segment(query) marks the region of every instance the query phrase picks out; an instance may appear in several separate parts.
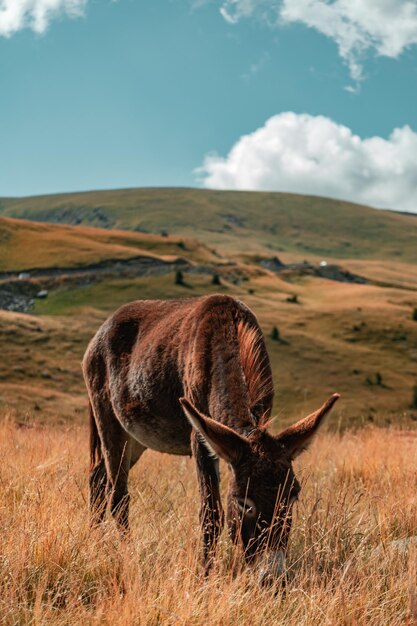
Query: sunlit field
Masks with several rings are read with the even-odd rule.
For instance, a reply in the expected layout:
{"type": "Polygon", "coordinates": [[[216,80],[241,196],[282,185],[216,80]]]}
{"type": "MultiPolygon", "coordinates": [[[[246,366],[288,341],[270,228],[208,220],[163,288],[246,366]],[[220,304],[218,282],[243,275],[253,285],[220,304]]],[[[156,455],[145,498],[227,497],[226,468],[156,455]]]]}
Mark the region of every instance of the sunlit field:
{"type": "MultiPolygon", "coordinates": [[[[92,533],[87,522],[88,433],[86,427],[28,427],[7,419],[0,425],[0,617],[1,624],[93,624],[126,625],[281,624],[285,625],[368,624],[392,626],[417,623],[416,577],[417,545],[413,540],[397,541],[417,535],[417,439],[414,433],[372,428],[340,435],[321,432],[310,450],[297,461],[297,474],[304,486],[296,510],[290,550],[288,583],[271,590],[258,588],[255,575],[242,566],[242,556],[231,544],[226,531],[222,536],[216,564],[207,581],[201,575],[199,564],[198,491],[192,459],[146,452],[131,474],[131,538],[122,543],[112,521],[92,533]]],[[[226,490],[227,469],[223,466],[223,486],[226,490]]]]}

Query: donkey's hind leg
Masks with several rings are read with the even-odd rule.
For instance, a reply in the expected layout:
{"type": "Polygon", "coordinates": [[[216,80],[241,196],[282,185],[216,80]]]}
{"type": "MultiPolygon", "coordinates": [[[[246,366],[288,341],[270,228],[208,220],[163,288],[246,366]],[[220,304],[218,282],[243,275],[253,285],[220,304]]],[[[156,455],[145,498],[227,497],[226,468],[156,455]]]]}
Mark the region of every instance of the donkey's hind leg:
{"type": "Polygon", "coordinates": [[[117,446],[113,444],[113,448],[108,456],[106,460],[109,480],[108,482],[110,509],[112,515],[115,519],[123,535],[129,531],[129,512],[130,496],[128,492],[128,479],[129,471],[142,455],[146,448],[142,446],[122,429],[120,435],[117,446]]]}
{"type": "Polygon", "coordinates": [[[89,482],[89,496],[90,522],[91,526],[95,526],[104,520],[107,504],[107,474],[105,466],[104,459],[101,459],[93,468],[90,473],[89,482]]]}
{"type": "Polygon", "coordinates": [[[146,449],[137,442],[120,427],[120,431],[116,440],[112,439],[112,445],[107,455],[105,455],[108,478],[108,483],[110,510],[118,525],[120,531],[124,534],[128,532],[129,528],[129,512],[130,496],[128,492],[128,479],[129,471],[146,449]]]}
{"type": "MultiPolygon", "coordinates": [[[[124,429],[117,418],[109,398],[101,395],[93,404],[97,427],[101,443],[101,448],[107,480],[106,485],[106,491],[110,506],[111,513],[116,520],[120,530],[125,533],[129,530],[129,508],[128,477],[130,468],[135,464],[146,448],[133,439],[124,429]]],[[[97,471],[102,477],[103,468],[97,471]]]]}

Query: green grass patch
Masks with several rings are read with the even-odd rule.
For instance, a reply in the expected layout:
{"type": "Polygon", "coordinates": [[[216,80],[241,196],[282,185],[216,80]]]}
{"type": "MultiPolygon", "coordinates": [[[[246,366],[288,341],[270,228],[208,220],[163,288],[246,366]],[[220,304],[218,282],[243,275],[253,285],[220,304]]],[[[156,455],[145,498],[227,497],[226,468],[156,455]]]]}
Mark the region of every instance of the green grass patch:
{"type": "Polygon", "coordinates": [[[67,315],[80,313],[88,307],[109,313],[125,303],[140,299],[171,299],[189,297],[194,297],[210,293],[232,293],[232,288],[228,285],[211,285],[211,276],[205,275],[184,275],[185,286],[175,285],[175,273],[162,276],[128,279],[119,279],[103,280],[92,285],[61,289],[54,291],[44,300],[37,300],[35,304],[35,313],[42,315],[67,315]]]}

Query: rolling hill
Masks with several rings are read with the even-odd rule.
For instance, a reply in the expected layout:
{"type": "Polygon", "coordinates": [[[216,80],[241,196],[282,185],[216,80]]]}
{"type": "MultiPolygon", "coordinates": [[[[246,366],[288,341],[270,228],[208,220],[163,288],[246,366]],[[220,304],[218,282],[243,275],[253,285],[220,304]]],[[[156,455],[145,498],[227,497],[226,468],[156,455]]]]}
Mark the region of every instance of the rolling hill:
{"type": "MultiPolygon", "coordinates": [[[[413,389],[417,381],[417,323],[412,320],[412,311],[417,305],[417,276],[415,265],[384,257],[390,245],[382,237],[372,245],[371,258],[347,258],[330,267],[331,272],[324,275],[317,258],[309,263],[304,263],[305,256],[289,251],[280,253],[281,265],[276,257],[276,249],[258,242],[259,226],[251,240],[249,227],[234,225],[222,234],[231,241],[227,249],[213,250],[208,227],[200,230],[195,216],[194,227],[183,228],[194,238],[174,233],[177,227],[165,224],[172,235],[35,222],[12,218],[0,218],[0,304],[7,294],[23,299],[25,306],[17,310],[0,311],[0,400],[5,411],[40,421],[85,420],[85,392],[79,363],[89,340],[103,320],[119,305],[138,298],[180,298],[218,292],[226,293],[244,300],[257,314],[265,335],[272,362],[276,389],[275,411],[281,424],[313,409],[330,393],[337,391],[344,397],[331,419],[334,428],[371,422],[412,424],[417,412],[412,405],[413,389]],[[176,282],[175,275],[180,268],[184,275],[183,285],[176,282]],[[279,337],[272,338],[273,326],[278,327],[279,337]],[[200,232],[206,243],[199,243],[200,232]]],[[[366,219],[397,219],[395,215],[365,209],[366,219]]],[[[405,242],[410,234],[399,216],[398,231],[405,242]]],[[[409,259],[413,251],[404,247],[404,255],[409,259]]],[[[329,231],[329,246],[335,242],[329,231]]],[[[365,256],[364,243],[358,245],[365,256]]],[[[413,217],[404,223],[414,225],[413,217]]]]}
{"type": "Polygon", "coordinates": [[[178,236],[196,237],[202,242],[228,255],[258,254],[285,253],[306,257],[328,257],[342,259],[396,260],[409,263],[417,263],[417,220],[416,216],[372,209],[346,202],[317,197],[282,193],[220,191],[174,188],[151,188],[85,192],[20,198],[0,198],[0,215],[63,224],[70,224],[141,231],[160,234],[165,231],[178,236]]]}

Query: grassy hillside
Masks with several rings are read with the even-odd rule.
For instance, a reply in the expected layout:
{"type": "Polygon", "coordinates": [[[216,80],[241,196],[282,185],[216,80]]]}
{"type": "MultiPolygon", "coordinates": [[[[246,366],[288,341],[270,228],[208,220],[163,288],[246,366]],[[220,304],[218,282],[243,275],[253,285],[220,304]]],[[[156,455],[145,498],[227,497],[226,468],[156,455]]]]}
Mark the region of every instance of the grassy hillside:
{"type": "MultiPolygon", "coordinates": [[[[275,411],[282,424],[318,406],[327,394],[337,391],[343,396],[332,417],[332,427],[369,423],[413,423],[417,418],[417,408],[413,406],[413,389],[417,382],[417,323],[412,320],[412,311],[417,305],[417,271],[411,259],[417,251],[410,243],[416,218],[375,211],[343,203],[275,194],[222,194],[174,189],[170,203],[168,190],[132,191],[77,195],[88,217],[87,199],[101,198],[102,212],[107,198],[107,209],[120,226],[133,226],[133,218],[146,213],[150,221],[175,234],[149,233],[33,222],[11,218],[0,218],[0,272],[30,272],[27,281],[0,277],[0,306],[7,306],[5,292],[18,290],[29,314],[0,311],[0,401],[18,414],[41,420],[84,419],[85,393],[79,363],[89,340],[103,320],[121,304],[135,299],[192,297],[220,291],[242,299],[254,310],[264,331],[272,361],[276,391],[275,411]],[[262,258],[274,256],[278,248],[268,248],[268,238],[289,243],[287,251],[277,253],[285,261],[302,261],[306,255],[296,252],[287,228],[277,234],[266,226],[268,219],[305,223],[300,241],[319,251],[313,269],[328,250],[341,253],[339,220],[326,231],[324,216],[338,205],[353,243],[349,248],[351,256],[338,264],[371,282],[360,284],[329,280],[298,268],[276,273],[262,266],[262,258]],[[178,258],[185,258],[184,285],[175,283],[176,266],[161,262],[178,258]],[[142,255],[151,260],[151,266],[126,268],[125,261],[142,255]],[[403,260],[387,258],[396,241],[403,241],[403,260]],[[201,214],[186,203],[188,197],[206,205],[206,211],[201,214]],[[214,237],[223,237],[223,253],[213,249],[214,237]],[[277,342],[270,337],[275,325],[281,337],[277,342]],[[265,212],[256,209],[255,199],[261,199],[265,212]],[[358,224],[367,225],[369,237],[364,236],[358,224]],[[46,299],[37,299],[38,292],[48,289],[46,299]],[[310,214],[304,206],[308,199],[313,203],[310,214]],[[126,207],[115,208],[124,196],[126,207]],[[305,224],[314,222],[314,230],[306,230],[305,224]],[[220,284],[213,284],[213,274],[218,274],[220,284]],[[194,239],[201,236],[211,247],[194,239]],[[142,208],[133,205],[141,196],[142,208]],[[236,199],[243,201],[241,214],[236,199]],[[227,213],[224,207],[225,197],[229,203],[227,213]],[[223,228],[226,217],[231,228],[223,228]],[[129,215],[132,223],[121,222],[129,215]],[[179,197],[184,202],[178,211],[179,197]]],[[[44,211],[50,211],[57,198],[46,197],[44,211]]],[[[8,203],[8,210],[19,205],[20,200],[8,203]]],[[[35,199],[42,208],[43,199],[35,199]]]]}
{"type": "Polygon", "coordinates": [[[207,262],[216,259],[208,248],[194,239],[114,230],[110,231],[89,227],[60,226],[8,218],[0,218],[0,272],[11,271],[18,271],[36,268],[50,268],[55,267],[70,268],[102,263],[102,261],[127,259],[142,255],[150,256],[155,255],[163,258],[180,256],[184,258],[189,258],[197,262],[207,262]]]}
{"type": "Polygon", "coordinates": [[[309,196],[279,193],[220,191],[175,188],[171,189],[132,189],[75,193],[0,200],[0,215],[58,223],[80,224],[131,230],[139,229],[155,233],[166,230],[175,235],[197,237],[206,244],[218,247],[227,253],[257,252],[269,251],[295,253],[299,255],[344,258],[388,259],[409,262],[417,262],[417,220],[415,216],[377,210],[341,201],[309,196]]]}
{"type": "Polygon", "coordinates": [[[411,320],[412,307],[417,305],[417,292],[400,289],[340,283],[307,276],[296,282],[288,282],[268,272],[253,276],[237,285],[222,277],[222,285],[212,285],[210,273],[185,274],[185,286],[176,285],[173,272],[161,276],[113,277],[82,285],[65,283],[50,292],[48,298],[36,301],[34,315],[0,312],[0,342],[3,358],[0,364],[0,396],[2,403],[37,420],[85,419],[85,392],[80,367],[81,358],[90,338],[104,319],[121,304],[139,298],[178,298],[218,292],[227,293],[245,301],[257,315],[265,335],[272,362],[276,392],[275,411],[279,425],[315,409],[329,393],[337,391],[343,395],[331,417],[331,426],[335,428],[368,423],[410,423],[417,418],[417,411],[411,408],[413,389],[417,376],[417,323],[411,320]],[[278,326],[281,339],[275,342],[270,337],[273,326],[278,326]],[[288,302],[296,294],[299,303],[288,302]]]}

